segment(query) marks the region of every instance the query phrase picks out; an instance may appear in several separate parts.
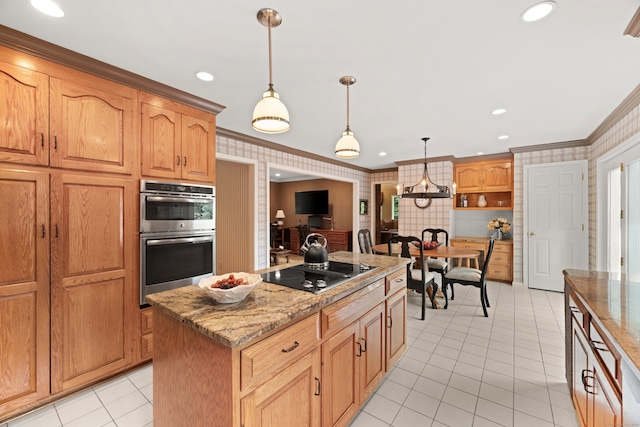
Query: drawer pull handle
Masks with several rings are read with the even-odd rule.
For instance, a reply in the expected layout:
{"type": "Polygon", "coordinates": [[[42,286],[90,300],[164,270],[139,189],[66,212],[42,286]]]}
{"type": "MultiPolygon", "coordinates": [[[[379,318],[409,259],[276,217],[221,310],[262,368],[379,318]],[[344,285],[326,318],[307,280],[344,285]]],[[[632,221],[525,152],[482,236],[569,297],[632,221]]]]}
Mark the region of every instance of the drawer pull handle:
{"type": "Polygon", "coordinates": [[[181,156],[177,156],[177,161],[176,165],[179,166],[181,162],[180,157],[181,156]]]}
{"type": "Polygon", "coordinates": [[[45,228],[44,224],[43,226],[42,224],[42,238],[45,238],[46,233],[45,228]]]}
{"type": "Polygon", "coordinates": [[[317,386],[316,391],[314,394],[316,396],[320,396],[321,392],[321,384],[320,380],[316,377],[314,377],[317,386]]]}
{"type": "Polygon", "coordinates": [[[286,349],[282,349],[281,352],[286,353],[288,353],[296,349],[299,345],[299,344],[296,340],[293,345],[293,346],[289,347],[291,348],[286,349]]]}
{"type": "Polygon", "coordinates": [[[361,357],[363,352],[362,346],[360,342],[360,341],[357,342],[358,348],[358,354],[356,354],[357,357],[361,357]]]}
{"type": "Polygon", "coordinates": [[[592,372],[591,371],[587,369],[583,369],[581,375],[582,383],[585,391],[589,394],[596,394],[591,390],[589,390],[589,388],[593,388],[593,386],[588,384],[588,380],[594,378],[593,375],[589,375],[587,374],[592,372]]]}
{"type": "Polygon", "coordinates": [[[604,342],[596,340],[593,340],[591,341],[593,349],[605,352],[609,352],[610,351],[606,346],[604,342]],[[597,344],[600,344],[606,347],[603,348],[599,347],[598,348],[597,344]]]}
{"type": "Polygon", "coordinates": [[[392,316],[388,316],[388,326],[387,326],[390,330],[392,327],[393,320],[392,316]]]}
{"type": "Polygon", "coordinates": [[[361,340],[363,343],[363,347],[362,351],[363,353],[367,351],[367,343],[365,338],[361,338],[361,340]]]}
{"type": "Polygon", "coordinates": [[[45,134],[41,133],[41,147],[44,147],[44,135],[45,134]]]}
{"type": "Polygon", "coordinates": [[[187,158],[185,155],[183,158],[183,166],[186,166],[187,164],[187,158]]]}
{"type": "Polygon", "coordinates": [[[57,150],[57,136],[54,136],[54,149],[57,150]]]}
{"type": "Polygon", "coordinates": [[[394,280],[396,281],[394,282],[399,283],[404,281],[404,279],[402,278],[398,278],[394,280]]]}

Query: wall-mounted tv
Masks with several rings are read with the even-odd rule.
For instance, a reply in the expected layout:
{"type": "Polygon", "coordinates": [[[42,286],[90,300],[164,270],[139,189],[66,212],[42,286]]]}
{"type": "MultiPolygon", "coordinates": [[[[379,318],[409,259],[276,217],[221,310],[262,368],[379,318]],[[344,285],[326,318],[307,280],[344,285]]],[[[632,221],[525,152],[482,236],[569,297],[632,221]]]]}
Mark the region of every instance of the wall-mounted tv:
{"type": "Polygon", "coordinates": [[[313,191],[295,192],[295,214],[320,215],[324,215],[329,214],[329,205],[328,190],[317,190],[313,191]]]}

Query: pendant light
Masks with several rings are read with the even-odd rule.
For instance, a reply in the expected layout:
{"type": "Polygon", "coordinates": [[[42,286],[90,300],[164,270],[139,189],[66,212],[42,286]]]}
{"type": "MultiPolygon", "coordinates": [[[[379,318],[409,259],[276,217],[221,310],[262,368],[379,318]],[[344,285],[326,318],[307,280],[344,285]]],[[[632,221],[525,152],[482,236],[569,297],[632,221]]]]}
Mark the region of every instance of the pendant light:
{"type": "Polygon", "coordinates": [[[430,138],[426,137],[422,139],[425,145],[424,152],[424,164],[423,175],[421,181],[413,186],[403,187],[403,192],[401,195],[402,198],[422,199],[447,198],[451,198],[454,196],[449,192],[449,188],[450,187],[436,184],[429,178],[427,163],[427,142],[430,138]],[[429,191],[429,183],[436,187],[437,192],[429,191]]]}
{"type": "Polygon", "coordinates": [[[349,127],[349,86],[350,86],[356,83],[356,79],[351,76],[345,76],[339,79],[340,83],[347,87],[347,121],[346,130],[342,133],[342,137],[337,141],[335,148],[335,155],[340,158],[349,159],[353,159],[358,157],[360,153],[360,146],[349,127]]]}
{"type": "Polygon", "coordinates": [[[279,99],[279,94],[273,89],[272,71],[271,32],[271,28],[279,26],[282,22],[282,18],[278,12],[269,8],[263,8],[257,13],[257,18],[260,23],[268,28],[269,60],[269,88],[263,93],[262,98],[255,107],[253,112],[252,127],[259,132],[268,133],[280,133],[288,131],[290,127],[289,120],[289,114],[287,108],[279,99]]]}

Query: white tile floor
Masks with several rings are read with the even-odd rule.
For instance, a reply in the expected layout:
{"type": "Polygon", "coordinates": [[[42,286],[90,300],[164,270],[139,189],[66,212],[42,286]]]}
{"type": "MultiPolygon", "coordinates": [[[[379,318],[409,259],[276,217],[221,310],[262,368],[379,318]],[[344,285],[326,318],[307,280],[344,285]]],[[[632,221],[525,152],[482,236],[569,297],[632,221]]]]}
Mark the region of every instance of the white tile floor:
{"type": "MultiPolygon", "coordinates": [[[[477,288],[456,286],[456,301],[450,302],[448,310],[428,310],[426,321],[419,320],[419,294],[409,296],[408,325],[409,346],[404,356],[390,372],[353,422],[350,427],[464,427],[515,426],[536,427],[553,426],[574,427],[578,425],[564,375],[564,339],[563,294],[528,289],[490,282],[488,292],[492,306],[489,310],[490,318],[483,317],[477,288]]],[[[5,427],[148,427],[152,426],[152,367],[148,366],[0,426],[5,427]]]]}

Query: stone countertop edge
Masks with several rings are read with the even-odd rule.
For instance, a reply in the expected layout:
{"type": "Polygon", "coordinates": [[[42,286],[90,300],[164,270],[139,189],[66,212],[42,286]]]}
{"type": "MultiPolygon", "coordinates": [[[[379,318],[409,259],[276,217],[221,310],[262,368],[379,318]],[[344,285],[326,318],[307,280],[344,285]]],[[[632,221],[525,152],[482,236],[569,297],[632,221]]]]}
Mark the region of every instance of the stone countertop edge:
{"type": "MultiPolygon", "coordinates": [[[[219,343],[229,347],[240,346],[268,332],[311,314],[332,303],[404,267],[410,260],[403,258],[347,252],[343,251],[329,254],[329,260],[358,264],[362,262],[379,267],[317,295],[310,292],[306,292],[267,282],[262,282],[241,302],[229,304],[218,303],[201,291],[197,285],[188,286],[154,294],[147,296],[147,302],[160,311],[185,323],[219,343]]],[[[289,267],[302,262],[291,262],[255,272],[260,273],[289,267]]]]}
{"type": "Polygon", "coordinates": [[[633,282],[627,281],[624,275],[593,271],[567,269],[563,271],[568,284],[593,317],[595,322],[600,326],[626,362],[629,367],[635,370],[636,374],[640,377],[640,282],[633,282]]]}

